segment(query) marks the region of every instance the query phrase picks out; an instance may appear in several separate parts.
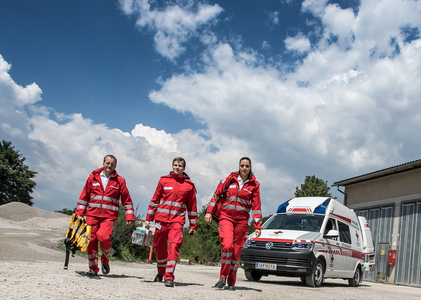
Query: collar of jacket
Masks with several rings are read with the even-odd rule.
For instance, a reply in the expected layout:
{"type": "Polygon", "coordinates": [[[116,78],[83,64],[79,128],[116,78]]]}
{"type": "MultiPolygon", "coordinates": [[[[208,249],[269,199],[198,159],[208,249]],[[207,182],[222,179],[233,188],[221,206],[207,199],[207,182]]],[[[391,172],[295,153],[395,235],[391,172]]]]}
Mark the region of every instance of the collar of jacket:
{"type": "MultiPolygon", "coordinates": [[[[239,171],[235,171],[237,172],[231,172],[231,176],[237,181],[238,181],[239,171]]],[[[250,179],[247,181],[250,182],[256,180],[256,178],[252,172],[250,179]]]]}
{"type": "Polygon", "coordinates": [[[183,175],[179,176],[175,174],[171,171],[170,171],[168,175],[165,175],[161,177],[164,178],[172,178],[177,181],[184,181],[194,186],[194,183],[191,181],[189,176],[184,172],[183,171],[183,175]]]}

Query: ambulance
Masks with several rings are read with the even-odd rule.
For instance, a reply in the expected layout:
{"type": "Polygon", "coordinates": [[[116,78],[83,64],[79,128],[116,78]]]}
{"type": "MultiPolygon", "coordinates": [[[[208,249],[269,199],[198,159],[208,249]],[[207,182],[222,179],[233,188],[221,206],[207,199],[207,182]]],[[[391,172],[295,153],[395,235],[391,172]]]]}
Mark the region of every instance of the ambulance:
{"type": "Polygon", "coordinates": [[[251,281],[259,281],[262,276],[274,275],[278,276],[299,277],[303,283],[311,287],[320,287],[326,278],[340,278],[348,280],[350,286],[358,287],[362,281],[363,272],[374,270],[375,257],[373,240],[367,221],[364,217],[357,217],[355,212],[334,199],[327,197],[297,197],[289,200],[279,206],[277,212],[263,224],[261,234],[257,239],[254,233],[248,236],[242,250],[240,265],[245,271],[246,278],[251,281]]]}

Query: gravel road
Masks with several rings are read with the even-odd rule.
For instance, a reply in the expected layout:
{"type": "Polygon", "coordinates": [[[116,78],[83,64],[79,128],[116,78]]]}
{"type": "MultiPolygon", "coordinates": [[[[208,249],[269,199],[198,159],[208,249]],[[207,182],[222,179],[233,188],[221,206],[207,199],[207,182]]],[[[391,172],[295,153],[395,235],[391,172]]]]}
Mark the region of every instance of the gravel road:
{"type": "Polygon", "coordinates": [[[200,265],[177,265],[175,273],[175,288],[167,288],[161,283],[152,282],[156,272],[156,265],[143,263],[126,263],[110,262],[111,270],[110,274],[93,279],[85,276],[88,269],[87,259],[71,256],[68,270],[63,269],[65,252],[55,249],[58,240],[64,238],[69,218],[55,213],[45,212],[45,216],[36,209],[37,214],[25,212],[26,207],[13,207],[7,204],[0,207],[0,299],[113,299],[117,298],[130,299],[285,299],[373,299],[377,300],[398,299],[421,299],[421,288],[365,282],[358,288],[349,287],[347,281],[339,280],[327,280],[321,288],[310,288],[302,284],[299,279],[272,276],[264,277],[258,282],[246,281],[243,270],[239,270],[236,291],[220,290],[212,288],[218,278],[219,268],[200,265]],[[21,215],[27,213],[27,218],[17,217],[12,214],[20,211],[21,215]]]}

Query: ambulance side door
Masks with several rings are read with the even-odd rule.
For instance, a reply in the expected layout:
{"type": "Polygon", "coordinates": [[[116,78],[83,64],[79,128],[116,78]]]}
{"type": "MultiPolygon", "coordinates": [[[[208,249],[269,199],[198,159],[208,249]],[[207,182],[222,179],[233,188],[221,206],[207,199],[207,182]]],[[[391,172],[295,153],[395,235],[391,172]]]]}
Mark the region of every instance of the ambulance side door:
{"type": "MultiPolygon", "coordinates": [[[[354,268],[357,262],[357,259],[353,257],[353,251],[355,247],[352,246],[351,231],[351,226],[341,221],[338,221],[339,235],[340,242],[341,248],[341,255],[343,262],[343,268],[342,272],[344,277],[352,277],[354,268]]],[[[355,235],[355,230],[353,230],[353,231],[355,235]]]]}
{"type": "Polygon", "coordinates": [[[334,230],[338,231],[337,221],[333,218],[329,218],[326,225],[324,232],[325,245],[325,249],[326,269],[326,277],[337,278],[343,275],[344,262],[341,258],[341,250],[340,246],[339,237],[330,237],[326,236],[330,230],[334,230]]]}

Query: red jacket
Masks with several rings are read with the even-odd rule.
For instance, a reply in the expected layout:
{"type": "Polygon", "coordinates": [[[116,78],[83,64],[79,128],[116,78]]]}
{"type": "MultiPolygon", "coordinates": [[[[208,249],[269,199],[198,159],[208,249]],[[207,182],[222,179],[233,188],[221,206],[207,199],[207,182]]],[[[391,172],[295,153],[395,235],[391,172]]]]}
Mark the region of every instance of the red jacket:
{"type": "Polygon", "coordinates": [[[252,211],[252,216],[255,223],[254,227],[257,229],[261,229],[262,217],[260,194],[260,185],[253,174],[249,180],[244,183],[243,187],[239,191],[239,184],[237,179],[240,172],[233,172],[226,179],[220,182],[211,200],[207,209],[207,213],[216,213],[216,203],[227,186],[229,184],[225,197],[221,199],[217,209],[220,210],[220,218],[225,218],[239,220],[248,220],[250,216],[249,212],[252,211]]]}
{"type": "Polygon", "coordinates": [[[196,190],[194,184],[184,172],[182,176],[178,176],[171,172],[169,173],[171,174],[161,177],[148,207],[146,218],[147,221],[154,221],[152,220],[168,223],[174,223],[178,222],[184,224],[185,222],[185,212],[187,211],[191,229],[197,230],[198,224],[197,220],[198,218],[196,203],[196,190]]]}
{"type": "Polygon", "coordinates": [[[84,215],[103,218],[108,218],[116,221],[118,217],[119,199],[121,199],[121,202],[125,209],[125,216],[127,221],[135,221],[133,205],[128,189],[127,190],[125,179],[119,176],[115,170],[114,174],[109,179],[108,184],[105,190],[103,189],[100,175],[103,170],[103,167],[92,172],[89,176],[84,187],[77,203],[77,209],[75,213],[77,215],[84,216],[84,215]]]}

